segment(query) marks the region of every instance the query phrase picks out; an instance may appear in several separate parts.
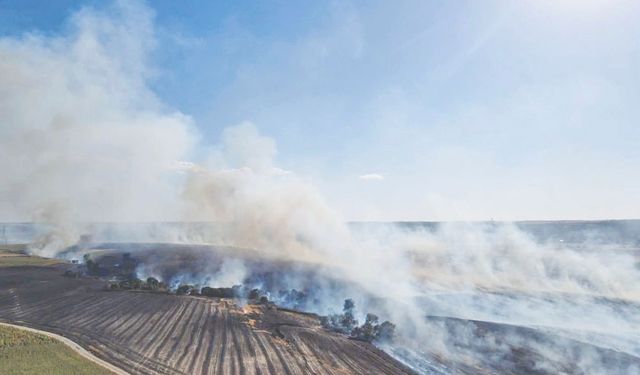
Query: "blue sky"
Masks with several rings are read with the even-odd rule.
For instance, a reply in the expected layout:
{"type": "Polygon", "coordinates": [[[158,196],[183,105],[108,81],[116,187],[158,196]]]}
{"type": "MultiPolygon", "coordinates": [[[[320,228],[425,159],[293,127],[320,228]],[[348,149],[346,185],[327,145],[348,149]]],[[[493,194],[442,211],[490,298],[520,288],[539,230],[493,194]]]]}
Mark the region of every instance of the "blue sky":
{"type": "MultiPolygon", "coordinates": [[[[154,1],[147,4],[154,14],[155,47],[150,58],[150,87],[166,106],[191,116],[200,136],[200,150],[216,143],[223,128],[248,120],[278,142],[278,165],[311,180],[347,218],[373,220],[480,220],[626,218],[640,217],[640,69],[640,3],[630,1],[552,0],[544,1],[329,1],[154,1]]],[[[15,37],[32,31],[46,36],[64,33],[70,16],[85,6],[109,10],[112,4],[100,1],[21,1],[0,1],[0,34],[15,37]]]]}

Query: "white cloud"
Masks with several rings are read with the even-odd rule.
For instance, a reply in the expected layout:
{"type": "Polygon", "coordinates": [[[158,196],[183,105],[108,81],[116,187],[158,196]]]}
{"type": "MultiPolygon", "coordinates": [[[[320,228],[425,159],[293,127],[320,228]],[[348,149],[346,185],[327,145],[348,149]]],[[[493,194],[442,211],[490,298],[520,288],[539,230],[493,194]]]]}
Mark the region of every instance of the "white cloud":
{"type": "Polygon", "coordinates": [[[368,174],[360,175],[358,178],[362,180],[369,181],[375,181],[384,180],[385,177],[383,175],[376,173],[372,173],[368,174]]]}

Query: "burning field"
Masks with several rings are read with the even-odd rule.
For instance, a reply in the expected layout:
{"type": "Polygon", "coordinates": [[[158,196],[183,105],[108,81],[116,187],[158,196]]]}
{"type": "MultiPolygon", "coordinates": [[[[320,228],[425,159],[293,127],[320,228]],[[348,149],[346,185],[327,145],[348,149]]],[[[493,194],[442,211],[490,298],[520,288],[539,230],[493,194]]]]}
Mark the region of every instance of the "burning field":
{"type": "Polygon", "coordinates": [[[87,278],[71,278],[62,276],[65,267],[48,267],[0,268],[0,319],[61,334],[79,343],[100,357],[134,374],[348,374],[376,373],[387,374],[413,373],[408,369],[369,343],[350,339],[322,328],[317,316],[279,309],[275,306],[255,305],[240,306],[233,300],[138,291],[107,291],[103,281],[87,278]]]}
{"type": "MultiPolygon", "coordinates": [[[[570,74],[592,57],[592,39],[620,23],[612,21],[535,63],[525,51],[509,58],[495,36],[520,37],[523,25],[505,9],[486,31],[472,29],[483,17],[460,18],[464,6],[452,6],[451,17],[440,17],[441,1],[421,13],[408,6],[328,3],[325,10],[271,3],[254,12],[194,11],[177,23],[169,19],[189,14],[187,2],[122,1],[62,5],[54,18],[65,23],[27,30],[28,12],[50,13],[15,1],[0,11],[17,25],[3,27],[0,43],[0,244],[0,320],[61,334],[132,374],[585,374],[640,375],[640,220],[517,222],[515,218],[634,218],[639,194],[636,112],[623,114],[621,125],[612,118],[626,102],[635,112],[638,100],[613,88],[628,77],[603,78],[586,72],[570,81],[537,88],[534,77],[564,77],[561,70],[538,75],[530,72],[583,45],[589,58],[564,63],[570,74]],[[531,79],[516,85],[499,85],[495,62],[522,62],[523,70],[507,76],[531,79]],[[602,133],[586,143],[590,118],[602,119],[602,133]],[[279,17],[311,18],[302,36],[288,31],[301,22],[279,17]],[[452,50],[464,37],[448,24],[457,19],[472,39],[452,50]],[[442,41],[419,60],[417,44],[442,41]],[[378,38],[389,44],[388,55],[376,62],[378,38]],[[206,25],[206,35],[183,33],[183,26],[206,25]],[[413,74],[388,65],[415,61],[413,74]],[[489,71],[475,70],[479,61],[491,62],[489,71]],[[329,34],[319,33],[318,20],[328,23],[329,34]],[[283,40],[263,28],[277,25],[283,40]],[[512,31],[498,32],[502,23],[514,23],[512,31]],[[430,16],[442,29],[424,26],[430,16]],[[273,11],[279,16],[266,22],[260,18],[273,11]],[[490,46],[497,52],[476,60],[490,46]],[[527,122],[529,131],[511,133],[527,122]],[[379,16],[364,16],[381,5],[379,16]],[[481,93],[486,89],[497,95],[493,100],[481,93]]],[[[547,26],[548,15],[525,8],[539,2],[512,2],[524,15],[539,14],[530,24],[547,26]]],[[[637,42],[625,27],[606,44],[608,50],[637,42]]],[[[544,47],[565,28],[514,45],[544,47]]],[[[600,68],[626,66],[635,78],[634,56],[626,56],[622,65],[612,61],[594,64],[600,68]]]]}
{"type": "MultiPolygon", "coordinates": [[[[619,247],[602,246],[608,253],[597,252],[584,241],[585,223],[562,229],[566,239],[575,236],[564,248],[547,249],[541,244],[553,240],[559,232],[555,224],[534,225],[522,224],[520,229],[476,228],[477,232],[455,230],[456,238],[465,234],[476,242],[458,244],[479,254],[487,250],[495,262],[501,246],[512,246],[510,253],[491,269],[492,277],[481,277],[482,268],[471,255],[463,261],[453,262],[445,247],[448,228],[429,225],[425,228],[395,227],[395,235],[412,244],[410,277],[396,279],[395,284],[369,283],[369,277],[347,274],[337,265],[285,257],[247,249],[215,245],[112,241],[102,242],[85,235],[80,242],[56,253],[62,263],[43,261],[41,266],[24,265],[0,268],[0,319],[67,335],[103,358],[132,373],[238,373],[341,374],[345,373],[506,374],[587,374],[592,373],[635,374],[640,368],[639,328],[640,324],[640,304],[633,298],[634,287],[616,290],[611,278],[600,284],[598,278],[579,269],[579,264],[599,259],[606,267],[636,258],[635,230],[623,233],[598,226],[602,242],[616,237],[619,247]],[[517,261],[518,252],[528,252],[524,245],[536,246],[528,259],[546,264],[542,274],[530,271],[527,264],[517,261]],[[506,233],[523,237],[500,244],[506,233]],[[475,283],[473,288],[457,285],[467,277],[475,283]],[[453,277],[452,266],[465,271],[453,277]],[[400,294],[409,285],[413,294],[400,294]],[[421,284],[404,284],[409,280],[421,280],[421,284]],[[525,281],[516,271],[529,273],[525,281]],[[472,267],[477,273],[471,274],[464,267],[472,267]]],[[[357,225],[352,231],[369,236],[372,228],[357,225]]],[[[388,274],[380,274],[380,281],[391,282],[388,274]]],[[[388,228],[384,229],[384,238],[393,238],[388,228]]],[[[634,274],[620,272],[621,280],[634,274]]],[[[119,238],[111,229],[108,237],[119,238]]]]}

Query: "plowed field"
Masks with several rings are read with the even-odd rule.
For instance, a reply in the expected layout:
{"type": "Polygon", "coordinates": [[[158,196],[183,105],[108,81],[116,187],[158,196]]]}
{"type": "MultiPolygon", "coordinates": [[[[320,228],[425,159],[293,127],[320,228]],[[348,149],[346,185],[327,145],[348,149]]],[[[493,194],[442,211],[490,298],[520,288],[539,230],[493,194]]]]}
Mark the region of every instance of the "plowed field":
{"type": "Polygon", "coordinates": [[[62,266],[0,268],[0,320],[26,325],[60,334],[74,340],[100,357],[134,374],[407,374],[411,371],[372,345],[329,332],[321,328],[315,316],[259,305],[237,306],[234,301],[146,292],[105,291],[101,281],[92,279],[74,279],[61,276],[63,272],[62,266]]]}

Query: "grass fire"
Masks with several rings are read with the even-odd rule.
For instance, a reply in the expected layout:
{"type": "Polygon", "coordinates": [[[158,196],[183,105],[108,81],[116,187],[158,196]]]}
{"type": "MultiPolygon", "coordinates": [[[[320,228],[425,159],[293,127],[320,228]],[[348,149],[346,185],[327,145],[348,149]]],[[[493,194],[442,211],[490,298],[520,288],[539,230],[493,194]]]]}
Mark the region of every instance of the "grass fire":
{"type": "Polygon", "coordinates": [[[412,0],[386,1],[257,1],[83,0],[64,1],[4,0],[0,2],[0,374],[58,374],[357,375],[361,374],[498,375],[640,375],[640,105],[640,1],[458,1],[412,0]]]}

